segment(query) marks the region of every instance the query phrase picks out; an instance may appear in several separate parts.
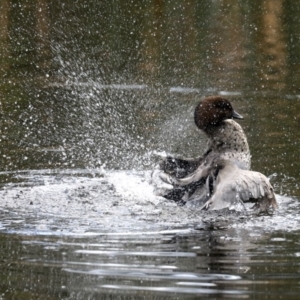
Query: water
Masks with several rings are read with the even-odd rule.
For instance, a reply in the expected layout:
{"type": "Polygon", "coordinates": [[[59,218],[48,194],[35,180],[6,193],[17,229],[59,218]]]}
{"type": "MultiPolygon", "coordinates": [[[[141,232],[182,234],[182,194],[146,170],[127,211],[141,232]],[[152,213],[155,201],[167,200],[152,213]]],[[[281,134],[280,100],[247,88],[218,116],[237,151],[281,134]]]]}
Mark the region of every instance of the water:
{"type": "Polygon", "coordinates": [[[129,1],[22,1],[2,0],[0,4],[0,196],[0,299],[179,299],[214,298],[297,299],[299,294],[300,180],[298,150],[300,137],[299,124],[299,6],[297,2],[277,0],[255,1],[129,1]],[[196,157],[206,149],[206,139],[195,127],[192,118],[194,107],[201,97],[213,94],[223,95],[232,101],[234,108],[246,118],[240,122],[247,134],[252,155],[252,168],[269,176],[278,196],[279,209],[272,216],[241,212],[207,213],[178,206],[174,203],[154,196],[149,182],[150,172],[157,161],[157,152],[196,157]]]}

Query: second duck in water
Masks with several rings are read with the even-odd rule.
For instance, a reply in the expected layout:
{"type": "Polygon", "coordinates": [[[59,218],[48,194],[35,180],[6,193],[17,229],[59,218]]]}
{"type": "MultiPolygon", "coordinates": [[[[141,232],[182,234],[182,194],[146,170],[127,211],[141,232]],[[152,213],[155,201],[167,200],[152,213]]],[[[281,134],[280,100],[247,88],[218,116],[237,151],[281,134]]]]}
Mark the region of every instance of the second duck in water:
{"type": "Polygon", "coordinates": [[[202,209],[215,210],[226,208],[233,208],[237,204],[251,201],[255,203],[255,207],[262,211],[277,207],[274,191],[267,178],[261,173],[250,171],[251,163],[251,156],[246,136],[240,125],[232,119],[244,119],[232,107],[229,101],[222,97],[218,96],[212,96],[206,98],[199,103],[195,110],[194,117],[196,126],[208,136],[208,148],[202,156],[195,159],[183,159],[171,157],[167,157],[159,163],[159,168],[153,172],[153,181],[157,186],[157,178],[167,185],[167,189],[156,188],[156,191],[158,195],[189,205],[199,205],[202,209]]]}

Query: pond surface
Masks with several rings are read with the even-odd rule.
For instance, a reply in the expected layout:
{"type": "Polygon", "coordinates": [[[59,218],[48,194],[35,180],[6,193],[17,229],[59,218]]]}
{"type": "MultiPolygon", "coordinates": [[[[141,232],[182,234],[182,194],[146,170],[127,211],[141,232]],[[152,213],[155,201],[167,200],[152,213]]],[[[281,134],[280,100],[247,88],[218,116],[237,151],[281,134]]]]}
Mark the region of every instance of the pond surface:
{"type": "Polygon", "coordinates": [[[204,298],[298,299],[300,291],[300,173],[299,149],[300,133],[300,2],[279,0],[249,1],[135,1],[1,0],[0,5],[0,294],[0,299],[192,299],[204,298]],[[239,122],[247,134],[252,155],[252,169],[271,177],[280,208],[272,215],[260,215],[250,212],[205,212],[194,210],[154,196],[149,177],[161,153],[195,157],[206,150],[206,137],[193,125],[193,109],[202,97],[216,94],[226,96],[244,119],[239,122]]]}

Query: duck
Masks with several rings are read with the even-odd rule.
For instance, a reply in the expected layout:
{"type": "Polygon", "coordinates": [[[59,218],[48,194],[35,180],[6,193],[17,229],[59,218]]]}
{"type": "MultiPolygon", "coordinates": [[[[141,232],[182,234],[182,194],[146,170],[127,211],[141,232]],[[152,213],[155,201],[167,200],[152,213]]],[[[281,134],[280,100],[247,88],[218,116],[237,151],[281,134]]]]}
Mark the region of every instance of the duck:
{"type": "Polygon", "coordinates": [[[254,202],[253,208],[259,209],[259,211],[266,211],[277,208],[277,203],[274,190],[267,177],[260,173],[251,170],[251,155],[247,138],[242,128],[234,119],[243,119],[243,116],[234,110],[229,100],[219,95],[206,97],[197,104],[194,113],[194,120],[196,125],[208,138],[208,146],[204,154],[196,158],[180,158],[169,156],[164,157],[159,163],[157,168],[152,173],[152,181],[157,183],[155,191],[156,195],[175,201],[182,205],[186,205],[190,207],[199,207],[203,210],[219,210],[227,208],[233,209],[240,204],[245,208],[244,203],[249,202],[254,202]]]}

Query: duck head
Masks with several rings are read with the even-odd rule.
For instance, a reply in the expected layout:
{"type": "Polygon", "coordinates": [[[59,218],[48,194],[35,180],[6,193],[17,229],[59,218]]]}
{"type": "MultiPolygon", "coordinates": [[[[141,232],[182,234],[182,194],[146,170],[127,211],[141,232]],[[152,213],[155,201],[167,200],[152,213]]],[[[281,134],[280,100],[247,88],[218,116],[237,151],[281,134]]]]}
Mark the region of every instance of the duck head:
{"type": "Polygon", "coordinates": [[[224,120],[229,119],[243,119],[243,117],[234,110],[230,102],[226,99],[220,96],[211,96],[204,99],[196,106],[194,114],[194,118],[196,126],[201,130],[208,133],[215,127],[219,126],[224,120]]]}

